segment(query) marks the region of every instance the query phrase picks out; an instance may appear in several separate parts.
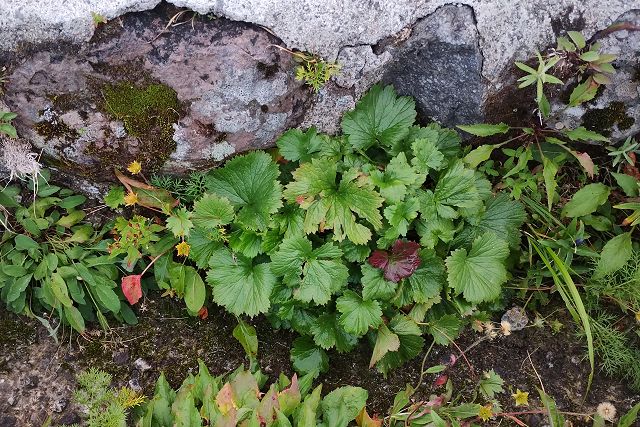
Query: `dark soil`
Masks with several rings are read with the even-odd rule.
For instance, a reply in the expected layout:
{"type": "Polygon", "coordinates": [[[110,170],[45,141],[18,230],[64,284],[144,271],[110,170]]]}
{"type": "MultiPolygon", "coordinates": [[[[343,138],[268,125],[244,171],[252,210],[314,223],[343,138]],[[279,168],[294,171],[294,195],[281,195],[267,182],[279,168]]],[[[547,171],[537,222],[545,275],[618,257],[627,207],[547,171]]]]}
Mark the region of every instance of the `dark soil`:
{"type": "MultiPolygon", "coordinates": [[[[114,327],[108,334],[96,328],[88,332],[87,337],[69,336],[69,331],[59,329],[59,346],[37,322],[0,310],[0,427],[41,426],[50,415],[55,425],[77,422],[81,411],[72,402],[75,375],[84,368],[97,367],[113,374],[115,386],[138,385],[149,395],[161,370],[165,373],[171,385],[177,388],[188,373],[197,370],[197,359],[202,358],[214,374],[223,374],[246,362],[242,346],[231,336],[237,320],[221,309],[212,307],[208,318],[204,320],[188,317],[179,304],[167,299],[146,300],[139,325],[114,327]],[[141,372],[138,357],[149,363],[150,369],[141,372]]],[[[591,391],[583,404],[589,370],[582,343],[577,339],[571,321],[560,311],[552,316],[565,325],[557,335],[548,328],[528,327],[509,336],[482,341],[467,352],[447,373],[454,384],[454,397],[459,391],[463,400],[473,400],[478,376],[493,368],[505,381],[504,392],[497,396],[505,412],[523,410],[515,407],[511,395],[517,388],[530,393],[531,409],[539,404],[536,389],[542,385],[556,400],[561,411],[589,413],[602,401],[614,402],[619,414],[629,409],[640,397],[627,389],[621,381],[596,373],[591,391]]],[[[364,344],[350,354],[330,354],[330,371],[321,377],[325,393],[337,387],[350,384],[366,388],[369,392],[369,413],[385,414],[393,401],[394,395],[408,384],[416,385],[420,376],[422,355],[384,378],[379,372],[368,368],[371,349],[364,344]]],[[[274,380],[280,372],[291,375],[289,350],[295,334],[285,331],[274,331],[265,319],[259,318],[254,321],[260,341],[259,356],[261,369],[274,380]]],[[[427,367],[449,360],[451,353],[459,354],[459,349],[435,347],[426,363],[427,367]]],[[[419,400],[444,390],[432,386],[436,375],[427,375],[415,396],[419,400]]],[[[455,342],[460,349],[466,349],[483,336],[469,330],[455,342]]],[[[543,425],[545,420],[540,415],[523,415],[519,418],[530,426],[543,425]]],[[[512,425],[513,421],[500,417],[495,424],[512,425]]],[[[579,417],[573,418],[574,425],[591,425],[579,417]]]]}

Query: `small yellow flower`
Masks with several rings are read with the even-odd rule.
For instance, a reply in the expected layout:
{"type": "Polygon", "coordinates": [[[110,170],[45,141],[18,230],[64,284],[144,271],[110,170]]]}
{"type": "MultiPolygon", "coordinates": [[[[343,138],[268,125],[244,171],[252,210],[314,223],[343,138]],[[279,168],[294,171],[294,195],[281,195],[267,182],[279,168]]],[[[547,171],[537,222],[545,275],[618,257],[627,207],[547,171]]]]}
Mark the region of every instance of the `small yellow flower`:
{"type": "Polygon", "coordinates": [[[139,173],[140,173],[142,168],[141,163],[136,160],[135,160],[128,165],[127,169],[130,173],[135,175],[139,173]]]}
{"type": "Polygon", "coordinates": [[[484,421],[486,422],[487,421],[494,415],[492,410],[492,406],[491,404],[487,404],[487,405],[481,407],[479,410],[478,416],[484,421]]]}
{"type": "Polygon", "coordinates": [[[176,245],[177,255],[187,257],[189,254],[190,249],[190,245],[184,241],[182,241],[182,242],[176,245]]]}
{"type": "Polygon", "coordinates": [[[639,310],[636,314],[635,312],[635,317],[638,322],[640,322],[640,312],[639,310]]]}
{"type": "Polygon", "coordinates": [[[128,194],[124,196],[124,201],[126,206],[130,206],[135,205],[138,201],[138,197],[136,193],[134,192],[129,192],[128,194]]]}
{"type": "Polygon", "coordinates": [[[529,393],[528,392],[524,392],[518,389],[517,388],[516,393],[512,394],[512,396],[515,400],[515,405],[518,406],[527,406],[529,405],[528,400],[529,393]]]}

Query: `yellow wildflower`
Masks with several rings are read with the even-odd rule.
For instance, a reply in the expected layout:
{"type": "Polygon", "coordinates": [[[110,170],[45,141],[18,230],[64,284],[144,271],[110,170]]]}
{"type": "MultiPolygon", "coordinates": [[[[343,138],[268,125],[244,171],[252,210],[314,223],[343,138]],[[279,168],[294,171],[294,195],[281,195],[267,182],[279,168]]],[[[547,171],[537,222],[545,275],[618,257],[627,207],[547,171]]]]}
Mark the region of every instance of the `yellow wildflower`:
{"type": "Polygon", "coordinates": [[[130,206],[135,205],[138,201],[138,197],[136,193],[134,192],[129,192],[128,194],[124,196],[124,201],[126,206],[130,206]]]}
{"type": "Polygon", "coordinates": [[[190,245],[184,241],[182,241],[182,242],[176,245],[177,255],[179,256],[183,256],[185,257],[189,255],[190,247],[190,245]]]}
{"type": "Polygon", "coordinates": [[[141,163],[136,160],[135,160],[128,165],[127,169],[130,173],[135,175],[139,173],[140,173],[142,168],[141,163]]]}
{"type": "Polygon", "coordinates": [[[515,405],[518,406],[527,406],[529,405],[528,400],[529,393],[528,392],[524,392],[518,389],[517,388],[516,393],[512,394],[512,396],[515,400],[515,405]]]}
{"type": "Polygon", "coordinates": [[[481,407],[479,410],[478,416],[484,421],[486,422],[487,421],[494,415],[492,410],[492,406],[491,404],[487,404],[487,405],[481,407]]]}

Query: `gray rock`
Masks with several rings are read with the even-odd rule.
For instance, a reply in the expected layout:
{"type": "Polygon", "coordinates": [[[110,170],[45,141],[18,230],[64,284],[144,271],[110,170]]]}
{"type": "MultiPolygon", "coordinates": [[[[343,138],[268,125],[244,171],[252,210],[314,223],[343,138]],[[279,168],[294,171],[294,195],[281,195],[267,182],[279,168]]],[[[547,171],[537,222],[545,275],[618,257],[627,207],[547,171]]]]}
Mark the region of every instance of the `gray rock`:
{"type": "MultiPolygon", "coordinates": [[[[189,8],[201,14],[212,13],[235,20],[254,23],[268,28],[289,47],[313,52],[334,59],[344,46],[372,45],[399,32],[435,12],[438,8],[451,3],[445,0],[396,0],[390,1],[368,0],[326,0],[321,2],[309,0],[169,0],[173,5],[189,8]]],[[[499,0],[489,2],[481,0],[469,0],[463,3],[474,9],[480,44],[485,60],[483,76],[494,84],[501,84],[500,74],[516,57],[522,59],[553,42],[555,30],[567,25],[584,27],[587,36],[611,23],[621,14],[640,6],[640,0],[611,0],[604,4],[598,0],[577,1],[573,0],[561,0],[534,2],[499,0]]],[[[110,20],[128,12],[151,9],[158,4],[159,0],[114,0],[106,2],[96,2],[92,0],[69,0],[62,2],[55,0],[0,0],[3,12],[0,16],[0,50],[16,48],[20,42],[39,42],[65,39],[75,41],[87,40],[95,30],[91,12],[100,14],[110,20]]]]}
{"type": "MultiPolygon", "coordinates": [[[[619,55],[614,63],[617,72],[611,76],[611,81],[594,100],[584,104],[564,110],[561,105],[555,105],[557,113],[553,121],[568,127],[582,126],[608,136],[614,141],[620,141],[640,133],[640,31],[621,31],[602,38],[602,52],[619,55]]],[[[628,22],[640,27],[640,11],[635,10],[627,12],[618,18],[617,22],[628,22]]]]}
{"type": "Polygon", "coordinates": [[[145,360],[141,358],[137,358],[134,362],[134,366],[141,372],[144,372],[150,369],[151,369],[151,365],[145,360]]]}
{"type": "Polygon", "coordinates": [[[445,6],[415,25],[408,40],[394,49],[392,62],[387,68],[382,80],[386,83],[392,84],[400,94],[413,96],[416,100],[419,116],[424,120],[434,120],[452,126],[456,124],[481,122],[483,118],[482,108],[486,88],[481,76],[483,58],[479,46],[479,37],[474,24],[473,10],[467,6],[445,6]]]}
{"type": "Polygon", "coordinates": [[[15,127],[41,151],[53,166],[99,181],[111,178],[113,166],[123,167],[134,159],[141,160],[146,171],[157,170],[167,173],[180,173],[212,167],[232,154],[269,145],[286,129],[299,123],[311,92],[294,79],[294,63],[290,55],[273,46],[280,42],[264,30],[251,25],[220,19],[197,21],[193,27],[183,24],[164,34],[168,12],[162,8],[156,11],[127,15],[96,33],[92,42],[78,46],[48,48],[17,60],[8,77],[5,100],[10,109],[19,115],[15,127]]]}

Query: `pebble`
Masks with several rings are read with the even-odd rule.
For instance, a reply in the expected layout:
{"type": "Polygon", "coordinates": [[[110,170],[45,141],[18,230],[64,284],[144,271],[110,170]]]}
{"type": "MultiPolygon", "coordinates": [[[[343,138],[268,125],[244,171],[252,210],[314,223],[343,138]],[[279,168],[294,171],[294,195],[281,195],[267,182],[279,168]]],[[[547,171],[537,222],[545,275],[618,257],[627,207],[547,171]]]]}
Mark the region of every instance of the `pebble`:
{"type": "Polygon", "coordinates": [[[150,369],[151,369],[151,365],[148,362],[141,358],[139,358],[134,361],[134,365],[139,371],[144,372],[150,369]]]}

